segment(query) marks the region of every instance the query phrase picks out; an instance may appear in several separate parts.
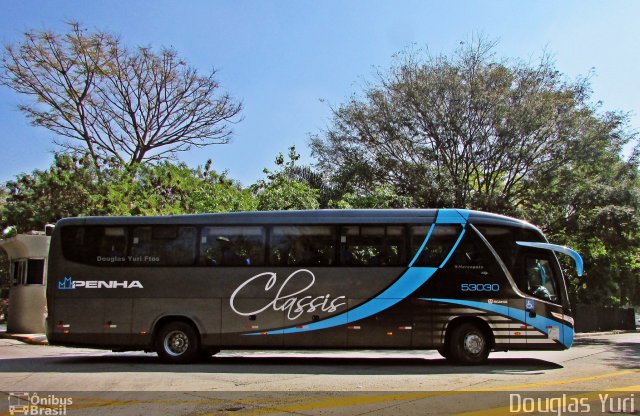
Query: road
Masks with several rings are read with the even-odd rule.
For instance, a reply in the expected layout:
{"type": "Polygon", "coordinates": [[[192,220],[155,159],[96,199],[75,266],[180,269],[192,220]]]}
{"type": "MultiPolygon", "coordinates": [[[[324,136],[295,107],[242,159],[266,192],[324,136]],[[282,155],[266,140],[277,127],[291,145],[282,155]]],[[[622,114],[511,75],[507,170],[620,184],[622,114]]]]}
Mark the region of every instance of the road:
{"type": "MultiPolygon", "coordinates": [[[[311,352],[307,351],[225,351],[201,363],[192,365],[168,365],[159,363],[154,354],[134,353],[114,353],[106,351],[30,345],[14,340],[0,339],[0,391],[7,392],[53,392],[56,397],[73,397],[75,401],[66,414],[284,414],[442,414],[453,413],[484,414],[509,414],[528,403],[537,406],[546,403],[537,399],[564,396],[564,403],[590,404],[590,414],[596,414],[617,405],[623,410],[637,414],[640,410],[640,332],[580,338],[569,351],[492,353],[486,366],[452,366],[435,352],[365,351],[311,352]],[[510,397],[516,391],[523,397],[510,397]],[[595,392],[608,395],[600,397],[595,392]]],[[[7,411],[5,399],[0,401],[0,415],[7,411]]]]}

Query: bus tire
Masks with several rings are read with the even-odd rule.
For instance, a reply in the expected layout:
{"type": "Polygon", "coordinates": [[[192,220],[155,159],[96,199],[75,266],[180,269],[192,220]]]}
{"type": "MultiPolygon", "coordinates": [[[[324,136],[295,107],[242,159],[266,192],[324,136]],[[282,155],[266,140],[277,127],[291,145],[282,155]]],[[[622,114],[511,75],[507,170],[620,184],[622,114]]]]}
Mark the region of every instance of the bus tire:
{"type": "Polygon", "coordinates": [[[448,360],[449,358],[449,348],[445,347],[447,346],[443,346],[437,349],[437,350],[440,355],[444,358],[448,360]]]}
{"type": "Polygon", "coordinates": [[[464,323],[453,328],[449,341],[447,358],[451,359],[457,363],[465,365],[475,365],[484,363],[486,361],[490,351],[490,340],[486,333],[476,325],[472,323],[464,323]]]}
{"type": "Polygon", "coordinates": [[[187,323],[178,321],[174,321],[163,326],[158,333],[155,341],[156,347],[156,351],[162,362],[169,363],[182,364],[194,362],[201,357],[200,349],[200,345],[198,333],[194,327],[187,323]]]}

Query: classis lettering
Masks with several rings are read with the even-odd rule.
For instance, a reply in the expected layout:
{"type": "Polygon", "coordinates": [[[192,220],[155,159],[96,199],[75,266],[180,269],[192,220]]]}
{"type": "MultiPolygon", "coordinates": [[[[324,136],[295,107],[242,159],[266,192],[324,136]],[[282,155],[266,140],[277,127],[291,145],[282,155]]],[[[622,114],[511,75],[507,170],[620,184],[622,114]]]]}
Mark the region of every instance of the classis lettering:
{"type": "Polygon", "coordinates": [[[252,277],[239,286],[232,294],[230,298],[230,306],[233,311],[239,315],[244,316],[256,315],[270,308],[275,311],[281,311],[286,312],[288,320],[294,320],[300,317],[304,313],[312,313],[318,310],[331,313],[336,311],[340,307],[346,305],[346,296],[339,296],[331,299],[331,294],[315,297],[309,296],[297,297],[308,290],[315,284],[315,275],[310,271],[305,269],[301,269],[291,273],[282,283],[276,292],[274,288],[277,282],[277,274],[272,272],[265,272],[252,277]],[[260,286],[262,280],[265,280],[263,289],[265,294],[273,296],[272,300],[262,307],[258,309],[250,311],[242,311],[237,308],[235,301],[237,297],[242,298],[241,292],[251,286],[256,285],[260,286]],[[303,288],[291,293],[287,293],[287,288],[293,280],[302,281],[307,280],[308,282],[303,288]]]}

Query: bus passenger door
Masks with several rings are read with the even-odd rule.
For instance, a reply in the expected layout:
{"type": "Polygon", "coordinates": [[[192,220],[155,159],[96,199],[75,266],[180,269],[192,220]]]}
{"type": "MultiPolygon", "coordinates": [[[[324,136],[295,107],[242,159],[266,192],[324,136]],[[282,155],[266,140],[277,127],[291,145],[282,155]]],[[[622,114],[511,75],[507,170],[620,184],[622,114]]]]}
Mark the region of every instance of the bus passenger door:
{"type": "Polygon", "coordinates": [[[515,349],[516,349],[520,346],[524,347],[527,343],[527,339],[528,327],[526,321],[527,320],[525,308],[526,300],[519,296],[509,299],[509,317],[513,319],[509,323],[508,343],[515,349]],[[522,315],[524,310],[524,316],[522,315]]]}
{"type": "Polygon", "coordinates": [[[348,314],[350,322],[347,327],[347,342],[349,347],[374,348],[378,347],[407,348],[411,346],[413,327],[413,308],[410,299],[377,299],[349,299],[349,310],[348,314]],[[358,310],[356,305],[364,305],[365,303],[367,308],[383,310],[365,319],[353,321],[350,315],[358,310]],[[395,303],[392,307],[385,309],[389,303],[395,303]]]}
{"type": "Polygon", "coordinates": [[[525,286],[524,291],[528,296],[525,300],[525,315],[527,326],[527,346],[542,346],[552,344],[563,339],[563,326],[550,319],[554,312],[562,316],[561,293],[558,277],[559,272],[552,261],[552,254],[541,250],[533,250],[524,255],[525,286]]]}

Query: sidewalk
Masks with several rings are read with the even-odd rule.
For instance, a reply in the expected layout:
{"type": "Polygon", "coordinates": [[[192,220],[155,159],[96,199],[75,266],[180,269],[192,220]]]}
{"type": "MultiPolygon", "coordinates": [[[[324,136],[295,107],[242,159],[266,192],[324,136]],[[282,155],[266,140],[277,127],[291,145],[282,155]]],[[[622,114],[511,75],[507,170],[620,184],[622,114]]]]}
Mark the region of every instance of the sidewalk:
{"type": "Polygon", "coordinates": [[[28,344],[39,345],[49,345],[45,334],[18,334],[8,333],[6,329],[6,324],[0,324],[0,338],[19,340],[20,341],[28,344]]]}
{"type": "Polygon", "coordinates": [[[621,334],[628,333],[633,333],[640,332],[640,328],[635,330],[614,330],[599,332],[591,332],[577,333],[574,335],[574,339],[578,339],[594,337],[601,336],[621,334]]]}

